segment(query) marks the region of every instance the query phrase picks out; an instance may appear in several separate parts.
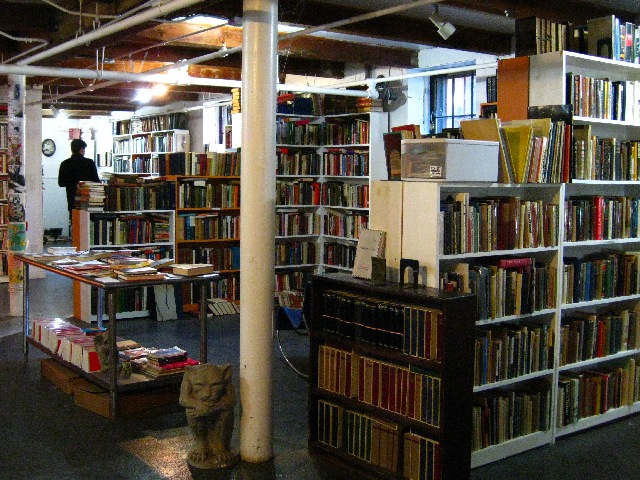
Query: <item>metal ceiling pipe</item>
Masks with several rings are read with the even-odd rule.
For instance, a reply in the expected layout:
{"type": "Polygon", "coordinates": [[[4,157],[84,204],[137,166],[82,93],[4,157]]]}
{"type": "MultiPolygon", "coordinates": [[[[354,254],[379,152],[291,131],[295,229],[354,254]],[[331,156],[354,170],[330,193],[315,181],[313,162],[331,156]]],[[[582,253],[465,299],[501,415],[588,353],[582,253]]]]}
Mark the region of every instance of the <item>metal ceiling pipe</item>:
{"type": "Polygon", "coordinates": [[[153,19],[193,5],[205,0],[171,0],[148,9],[140,13],[117,22],[108,24],[82,36],[53,47],[37,54],[17,62],[18,65],[26,65],[40,61],[79,46],[83,46],[93,41],[138,25],[142,23],[153,19]]]}

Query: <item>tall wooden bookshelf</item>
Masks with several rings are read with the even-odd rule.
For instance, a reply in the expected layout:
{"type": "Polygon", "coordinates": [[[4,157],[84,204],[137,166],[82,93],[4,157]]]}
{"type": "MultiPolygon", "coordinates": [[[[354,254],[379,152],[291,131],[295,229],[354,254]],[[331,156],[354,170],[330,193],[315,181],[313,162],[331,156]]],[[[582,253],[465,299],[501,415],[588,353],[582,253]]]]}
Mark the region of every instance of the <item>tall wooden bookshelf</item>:
{"type": "Polygon", "coordinates": [[[309,447],[312,453],[344,470],[355,472],[368,478],[437,478],[448,480],[469,478],[470,472],[473,342],[475,315],[475,296],[421,288],[403,288],[395,283],[377,286],[368,281],[354,279],[348,272],[313,276],[312,284],[312,318],[310,324],[310,358],[309,447]]]}
{"type": "MultiPolygon", "coordinates": [[[[211,263],[223,278],[210,288],[209,298],[223,298],[237,303],[240,299],[239,295],[240,229],[240,151],[222,153],[210,152],[206,154],[190,152],[186,154],[185,167],[179,171],[171,170],[169,161],[167,178],[175,182],[176,214],[176,258],[179,263],[211,263]]],[[[196,292],[184,291],[186,309],[197,307],[196,292]]]]}
{"type": "MultiPolygon", "coordinates": [[[[175,210],[123,210],[115,212],[92,212],[85,210],[73,210],[72,230],[72,241],[79,251],[118,250],[135,250],[143,253],[141,260],[148,258],[155,260],[174,257],[175,210]]],[[[151,305],[147,287],[119,291],[116,298],[116,318],[149,317],[151,305]]],[[[74,317],[86,322],[90,322],[96,319],[99,303],[96,289],[86,284],[74,282],[74,317]]]]}
{"type": "Polygon", "coordinates": [[[190,150],[190,135],[188,130],[186,113],[182,112],[147,116],[114,121],[112,128],[112,136],[113,146],[110,161],[113,173],[133,173],[158,175],[162,155],[173,152],[186,152],[190,150]]]}

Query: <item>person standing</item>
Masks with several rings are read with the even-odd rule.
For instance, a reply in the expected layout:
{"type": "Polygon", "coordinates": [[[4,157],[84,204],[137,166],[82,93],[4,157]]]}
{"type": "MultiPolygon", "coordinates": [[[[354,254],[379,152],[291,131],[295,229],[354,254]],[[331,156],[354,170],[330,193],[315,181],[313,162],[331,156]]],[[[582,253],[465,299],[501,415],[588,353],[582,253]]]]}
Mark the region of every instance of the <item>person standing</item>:
{"type": "Polygon", "coordinates": [[[75,139],[71,141],[71,157],[63,161],[60,165],[58,179],[58,186],[66,188],[66,195],[69,214],[69,221],[71,224],[71,213],[74,207],[77,184],[81,181],[93,181],[98,182],[100,181],[95,163],[91,159],[84,157],[85,150],[87,145],[82,139],[75,139]]]}

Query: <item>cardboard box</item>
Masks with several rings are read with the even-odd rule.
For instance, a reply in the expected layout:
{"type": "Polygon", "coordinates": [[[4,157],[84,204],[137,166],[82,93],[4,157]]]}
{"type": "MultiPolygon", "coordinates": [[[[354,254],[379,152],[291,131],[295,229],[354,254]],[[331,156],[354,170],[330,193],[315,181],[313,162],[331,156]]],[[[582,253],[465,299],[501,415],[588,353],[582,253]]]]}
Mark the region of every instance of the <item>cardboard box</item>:
{"type": "Polygon", "coordinates": [[[423,139],[410,139],[402,140],[401,152],[402,174],[402,180],[413,179],[429,179],[466,182],[471,181],[495,182],[498,180],[499,146],[498,142],[441,138],[425,138],[423,139]]]}
{"type": "Polygon", "coordinates": [[[65,394],[73,394],[73,380],[80,378],[79,374],[66,367],[54,359],[48,358],[41,360],[41,375],[63,391],[65,394]]]}
{"type": "MultiPolygon", "coordinates": [[[[180,390],[180,384],[135,392],[120,392],[118,396],[119,408],[118,417],[149,415],[165,412],[169,408],[180,409],[178,402],[180,390]]],[[[111,397],[108,391],[85,379],[79,378],[74,383],[74,404],[107,418],[111,418],[111,397]]]]}

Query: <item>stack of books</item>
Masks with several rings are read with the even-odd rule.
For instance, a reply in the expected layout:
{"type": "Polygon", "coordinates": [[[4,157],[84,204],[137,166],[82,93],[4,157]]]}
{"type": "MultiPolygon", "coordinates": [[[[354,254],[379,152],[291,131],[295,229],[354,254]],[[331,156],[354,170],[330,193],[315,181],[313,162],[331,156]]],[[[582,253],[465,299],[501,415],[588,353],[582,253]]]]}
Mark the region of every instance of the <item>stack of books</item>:
{"type": "Polygon", "coordinates": [[[118,279],[126,281],[143,281],[163,279],[165,278],[165,274],[161,273],[155,268],[147,266],[141,267],[127,268],[125,269],[117,270],[116,273],[118,279]]]}
{"type": "Polygon", "coordinates": [[[361,97],[356,100],[357,112],[360,113],[376,112],[380,112],[384,111],[383,106],[383,99],[374,99],[366,97],[361,97]]]}
{"type": "Polygon", "coordinates": [[[146,375],[154,377],[182,374],[186,366],[196,365],[201,362],[189,357],[186,351],[176,346],[174,347],[152,350],[147,353],[147,360],[146,365],[142,368],[141,372],[146,375]]]}
{"type": "Polygon", "coordinates": [[[92,211],[104,211],[105,201],[106,196],[105,193],[105,186],[101,182],[81,181],[77,185],[76,189],[75,204],[75,208],[78,209],[92,211]]]}

